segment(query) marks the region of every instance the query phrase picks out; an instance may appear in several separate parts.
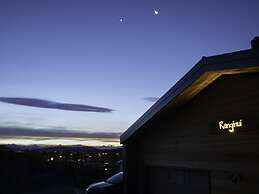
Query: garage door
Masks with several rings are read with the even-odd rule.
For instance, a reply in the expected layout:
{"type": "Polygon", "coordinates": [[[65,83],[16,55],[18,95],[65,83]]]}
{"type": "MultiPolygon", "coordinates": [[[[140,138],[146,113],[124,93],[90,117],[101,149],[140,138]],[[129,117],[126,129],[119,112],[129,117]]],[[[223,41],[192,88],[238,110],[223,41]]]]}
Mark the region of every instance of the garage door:
{"type": "Polygon", "coordinates": [[[145,194],[209,194],[210,192],[209,172],[208,171],[189,169],[180,168],[164,167],[147,167],[145,170],[145,194]]]}

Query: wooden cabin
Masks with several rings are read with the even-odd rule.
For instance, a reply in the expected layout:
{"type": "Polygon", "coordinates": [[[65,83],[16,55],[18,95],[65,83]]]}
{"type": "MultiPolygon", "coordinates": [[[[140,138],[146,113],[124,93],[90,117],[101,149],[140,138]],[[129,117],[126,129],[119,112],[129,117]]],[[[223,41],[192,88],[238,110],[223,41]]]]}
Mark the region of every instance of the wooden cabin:
{"type": "Polygon", "coordinates": [[[124,194],[254,194],[259,194],[259,57],[258,36],[252,42],[252,49],[203,58],[141,117],[120,136],[124,149],[125,155],[124,162],[124,194]]]}

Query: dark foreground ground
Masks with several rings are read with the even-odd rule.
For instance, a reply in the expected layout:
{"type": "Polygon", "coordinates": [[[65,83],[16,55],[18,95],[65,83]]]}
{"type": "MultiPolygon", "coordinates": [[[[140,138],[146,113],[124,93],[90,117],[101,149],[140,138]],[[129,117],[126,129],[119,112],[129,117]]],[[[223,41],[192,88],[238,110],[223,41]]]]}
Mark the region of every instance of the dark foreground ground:
{"type": "Polygon", "coordinates": [[[122,157],[122,148],[97,148],[78,146],[74,146],[66,147],[62,146],[28,149],[18,146],[10,145],[8,146],[0,146],[0,194],[79,194],[83,193],[87,186],[92,183],[103,180],[120,171],[120,166],[118,161],[120,161],[122,157]]]}

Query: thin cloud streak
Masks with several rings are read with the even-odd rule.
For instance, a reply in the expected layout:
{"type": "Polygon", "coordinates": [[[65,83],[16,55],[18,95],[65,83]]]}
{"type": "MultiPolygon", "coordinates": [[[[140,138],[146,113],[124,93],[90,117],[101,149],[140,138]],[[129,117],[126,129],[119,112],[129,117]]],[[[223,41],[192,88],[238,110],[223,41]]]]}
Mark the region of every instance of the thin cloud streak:
{"type": "Polygon", "coordinates": [[[159,97],[147,97],[143,98],[144,100],[152,102],[157,102],[155,101],[159,100],[159,97]]]}
{"type": "Polygon", "coordinates": [[[47,137],[66,138],[87,138],[100,139],[98,138],[107,139],[119,139],[120,133],[113,132],[109,133],[105,132],[93,132],[93,133],[77,131],[66,130],[54,129],[34,129],[30,128],[12,127],[0,127],[0,136],[7,136],[9,137],[16,136],[27,137],[25,136],[32,137],[47,137]]]}
{"type": "Polygon", "coordinates": [[[50,129],[34,129],[28,128],[6,127],[0,127],[0,144],[6,144],[29,145],[45,145],[43,146],[50,145],[75,145],[98,146],[108,146],[106,145],[119,146],[120,144],[119,137],[121,133],[94,132],[94,133],[76,132],[67,130],[55,129],[56,130],[50,129]]]}
{"type": "Polygon", "coordinates": [[[34,98],[30,98],[12,97],[0,97],[0,102],[18,105],[33,107],[51,109],[55,109],[69,111],[76,111],[89,112],[108,113],[114,111],[113,109],[101,107],[86,105],[80,104],[76,104],[64,103],[46,100],[34,98]]]}

